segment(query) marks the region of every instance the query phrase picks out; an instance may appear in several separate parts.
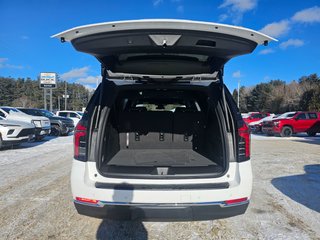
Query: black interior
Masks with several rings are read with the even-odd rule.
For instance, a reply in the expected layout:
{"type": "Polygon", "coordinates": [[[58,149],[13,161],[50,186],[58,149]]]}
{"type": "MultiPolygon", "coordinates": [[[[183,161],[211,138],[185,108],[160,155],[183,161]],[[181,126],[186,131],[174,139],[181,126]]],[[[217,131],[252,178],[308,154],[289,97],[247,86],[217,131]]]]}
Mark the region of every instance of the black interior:
{"type": "Polygon", "coordinates": [[[99,171],[103,174],[110,177],[114,176],[158,178],[162,177],[178,177],[216,175],[222,174],[226,168],[223,137],[220,118],[217,109],[219,103],[211,101],[206,91],[175,90],[158,89],[156,90],[124,90],[119,92],[108,116],[105,131],[102,158],[99,171]]]}

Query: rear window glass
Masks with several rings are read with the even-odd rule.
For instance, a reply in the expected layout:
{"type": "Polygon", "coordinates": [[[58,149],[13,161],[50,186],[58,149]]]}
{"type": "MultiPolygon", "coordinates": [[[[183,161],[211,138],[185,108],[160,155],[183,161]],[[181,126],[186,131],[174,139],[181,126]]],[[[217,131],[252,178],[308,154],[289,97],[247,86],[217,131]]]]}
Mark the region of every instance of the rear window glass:
{"type": "Polygon", "coordinates": [[[27,109],[23,109],[22,112],[24,112],[30,115],[37,116],[42,116],[41,112],[39,110],[27,109]]]}
{"type": "Polygon", "coordinates": [[[317,119],[317,114],[315,113],[308,113],[309,118],[312,119],[317,119]]]}
{"type": "Polygon", "coordinates": [[[138,104],[134,107],[137,109],[148,111],[172,111],[172,112],[176,111],[176,110],[181,108],[186,109],[186,107],[185,105],[175,104],[160,104],[148,103],[144,103],[142,104],[138,104]]]}
{"type": "Polygon", "coordinates": [[[77,118],[79,116],[75,113],[70,113],[70,117],[75,118],[77,118]]]}
{"type": "Polygon", "coordinates": [[[67,113],[65,112],[61,112],[60,111],[59,116],[66,117],[67,117],[67,113]]]}
{"type": "Polygon", "coordinates": [[[253,114],[252,117],[254,119],[262,118],[262,114],[253,114]]]}

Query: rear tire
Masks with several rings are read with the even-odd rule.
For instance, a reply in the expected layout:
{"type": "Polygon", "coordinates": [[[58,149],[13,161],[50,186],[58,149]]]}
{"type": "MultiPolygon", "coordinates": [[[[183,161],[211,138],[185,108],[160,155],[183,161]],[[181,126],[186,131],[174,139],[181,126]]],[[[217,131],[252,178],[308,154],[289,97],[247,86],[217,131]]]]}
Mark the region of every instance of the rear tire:
{"type": "Polygon", "coordinates": [[[293,131],[291,127],[287,126],[283,127],[280,135],[282,136],[280,137],[291,137],[293,133],[293,131]]]}
{"type": "Polygon", "coordinates": [[[312,137],[316,136],[316,132],[307,132],[308,136],[312,137]]]}

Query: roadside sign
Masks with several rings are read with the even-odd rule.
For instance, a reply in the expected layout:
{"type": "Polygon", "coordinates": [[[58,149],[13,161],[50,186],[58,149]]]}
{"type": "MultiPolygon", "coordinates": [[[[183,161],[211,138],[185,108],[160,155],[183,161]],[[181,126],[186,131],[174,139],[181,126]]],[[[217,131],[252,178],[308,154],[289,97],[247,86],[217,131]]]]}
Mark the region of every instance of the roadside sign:
{"type": "Polygon", "coordinates": [[[71,96],[67,95],[64,95],[63,93],[62,97],[65,98],[69,98],[71,96]]]}
{"type": "Polygon", "coordinates": [[[56,88],[57,86],[56,82],[57,76],[57,74],[52,72],[42,72],[44,73],[40,73],[40,88],[56,88]]]}

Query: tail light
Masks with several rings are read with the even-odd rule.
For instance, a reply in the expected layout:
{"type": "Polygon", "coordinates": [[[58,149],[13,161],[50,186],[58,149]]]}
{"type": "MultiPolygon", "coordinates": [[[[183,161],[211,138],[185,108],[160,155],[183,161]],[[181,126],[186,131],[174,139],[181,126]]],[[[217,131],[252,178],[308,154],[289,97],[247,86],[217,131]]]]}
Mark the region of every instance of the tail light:
{"type": "Polygon", "coordinates": [[[86,144],[87,146],[86,138],[87,130],[86,126],[83,125],[81,121],[80,120],[76,127],[74,133],[74,158],[81,161],[85,161],[87,160],[86,151],[86,144]]]}
{"type": "Polygon", "coordinates": [[[248,126],[243,122],[242,126],[238,128],[238,133],[239,137],[238,144],[238,161],[240,162],[245,161],[250,159],[250,132],[248,126]]]}
{"type": "Polygon", "coordinates": [[[84,198],[80,197],[76,197],[75,200],[78,202],[92,204],[96,204],[100,201],[99,200],[84,198]]]}
{"type": "Polygon", "coordinates": [[[227,205],[233,205],[242,204],[248,202],[248,198],[246,197],[237,199],[226,200],[225,203],[227,205]]]}

